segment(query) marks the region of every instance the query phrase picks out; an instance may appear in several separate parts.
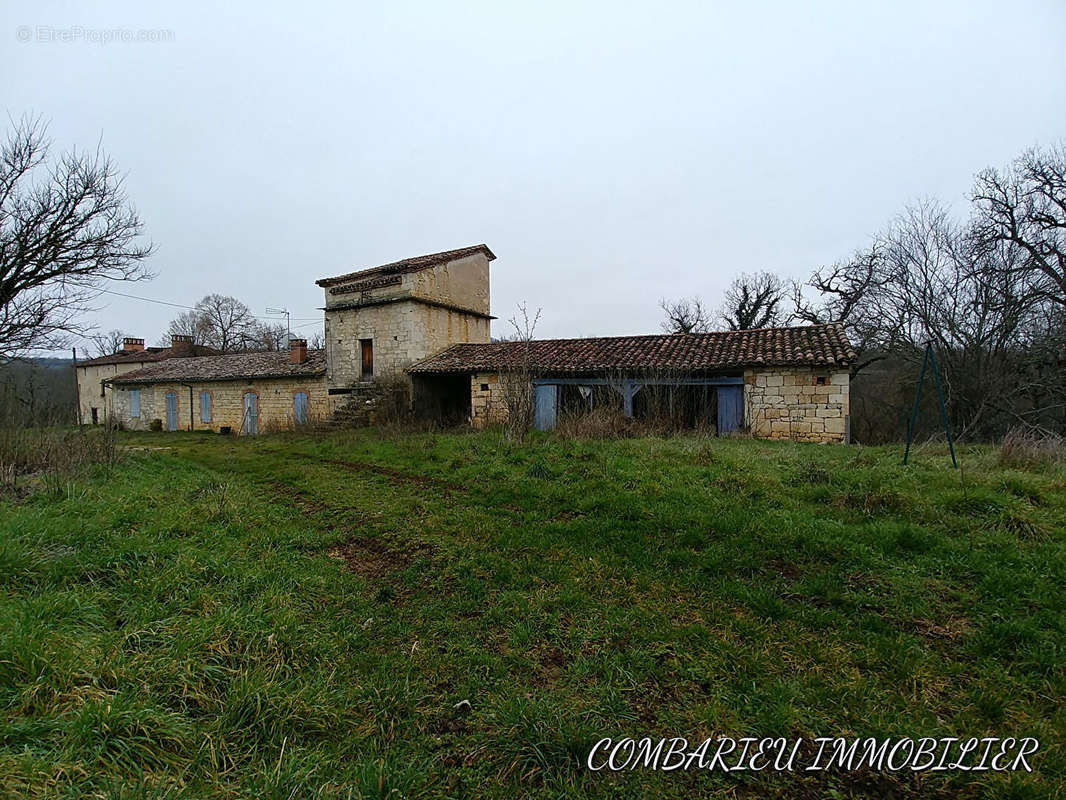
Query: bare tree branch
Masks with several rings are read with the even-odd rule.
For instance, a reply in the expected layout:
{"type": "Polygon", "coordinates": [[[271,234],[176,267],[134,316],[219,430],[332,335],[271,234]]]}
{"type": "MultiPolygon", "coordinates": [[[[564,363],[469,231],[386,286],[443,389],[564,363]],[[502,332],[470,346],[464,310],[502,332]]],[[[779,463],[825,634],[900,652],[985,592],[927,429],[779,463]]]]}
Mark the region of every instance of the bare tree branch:
{"type": "Polygon", "coordinates": [[[661,329],[666,333],[700,333],[708,331],[711,326],[711,320],[709,312],[705,309],[699,297],[694,297],[690,299],[685,298],[672,302],[661,299],[659,305],[665,316],[665,320],[661,324],[661,329]]]}
{"type": "Polygon", "coordinates": [[[29,350],[55,348],[86,329],[79,321],[104,280],[129,281],[151,277],[143,262],[153,251],[152,244],[139,242],[143,225],[129,203],[116,167],[103,153],[66,153],[48,166],[50,142],[46,137],[46,125],[39,119],[25,118],[13,129],[0,149],[0,359],[8,359],[29,350]]]}
{"type": "Polygon", "coordinates": [[[747,330],[767,327],[777,324],[782,319],[781,306],[786,296],[786,288],[784,282],[775,274],[764,271],[752,274],[742,274],[735,279],[726,293],[720,311],[720,317],[724,326],[732,330],[747,330]]]}

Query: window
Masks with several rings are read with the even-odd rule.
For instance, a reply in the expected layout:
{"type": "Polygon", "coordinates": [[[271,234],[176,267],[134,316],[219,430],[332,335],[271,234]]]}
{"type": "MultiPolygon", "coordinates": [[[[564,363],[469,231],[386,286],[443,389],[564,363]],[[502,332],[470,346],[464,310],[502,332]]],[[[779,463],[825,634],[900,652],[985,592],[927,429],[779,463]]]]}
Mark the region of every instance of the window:
{"type": "Polygon", "coordinates": [[[200,421],[203,423],[209,423],[212,421],[211,394],[209,391],[200,391],[200,421]]]}
{"type": "Polygon", "coordinates": [[[485,392],[489,391],[489,384],[483,382],[480,386],[480,391],[485,392]]]}
{"type": "Polygon", "coordinates": [[[131,418],[139,418],[141,415],[141,395],[139,389],[131,389],[129,393],[130,407],[130,414],[131,418]]]}
{"type": "Polygon", "coordinates": [[[294,419],[297,424],[306,424],[308,420],[308,393],[300,391],[293,394],[293,407],[294,419]]]}
{"type": "Polygon", "coordinates": [[[815,379],[815,385],[827,385],[827,378],[824,376],[817,376],[815,379]]]}

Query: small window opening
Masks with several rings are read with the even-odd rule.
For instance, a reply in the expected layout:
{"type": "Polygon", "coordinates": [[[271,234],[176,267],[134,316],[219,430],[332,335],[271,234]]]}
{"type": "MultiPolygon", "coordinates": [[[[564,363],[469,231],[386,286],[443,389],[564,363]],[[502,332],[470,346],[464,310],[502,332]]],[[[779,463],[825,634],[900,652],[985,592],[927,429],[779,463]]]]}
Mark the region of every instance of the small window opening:
{"type": "Polygon", "coordinates": [[[480,389],[481,387],[481,391],[485,392],[489,391],[489,384],[486,383],[482,383],[480,389]]]}
{"type": "Polygon", "coordinates": [[[827,385],[827,380],[826,376],[817,376],[815,380],[816,385],[827,385]]]}

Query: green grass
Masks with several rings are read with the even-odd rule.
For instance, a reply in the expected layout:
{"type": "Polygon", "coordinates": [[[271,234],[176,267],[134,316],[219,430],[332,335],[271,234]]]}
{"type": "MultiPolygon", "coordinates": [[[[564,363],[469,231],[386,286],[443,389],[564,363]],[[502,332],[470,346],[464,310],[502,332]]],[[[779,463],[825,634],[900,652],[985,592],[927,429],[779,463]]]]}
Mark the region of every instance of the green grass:
{"type": "Polygon", "coordinates": [[[695,797],[1049,797],[1061,792],[1066,772],[1066,469],[1000,469],[991,448],[962,448],[963,476],[951,469],[945,453],[925,449],[904,469],[899,450],[690,438],[571,442],[540,435],[525,447],[510,447],[497,433],[388,435],[363,430],[323,438],[277,437],[243,440],[187,434],[123,435],[129,453],[119,466],[0,507],[0,792],[12,797],[695,797]],[[602,736],[1038,736],[1034,774],[590,774],[582,767],[589,746],[602,736]],[[465,698],[473,711],[460,717],[452,707],[465,698]]]}

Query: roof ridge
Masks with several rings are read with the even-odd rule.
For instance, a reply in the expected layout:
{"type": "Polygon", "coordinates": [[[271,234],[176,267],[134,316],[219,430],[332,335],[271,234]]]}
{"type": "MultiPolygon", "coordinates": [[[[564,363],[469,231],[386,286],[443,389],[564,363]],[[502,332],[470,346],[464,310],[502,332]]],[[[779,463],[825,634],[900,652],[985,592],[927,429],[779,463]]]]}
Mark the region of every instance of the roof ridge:
{"type": "Polygon", "coordinates": [[[497,257],[485,243],[478,244],[410,257],[370,267],[365,267],[336,276],[322,278],[315,281],[316,285],[323,287],[328,287],[341,282],[382,271],[388,271],[412,267],[412,272],[424,269],[482,251],[490,262],[497,257]]]}
{"type": "Polygon", "coordinates": [[[772,331],[794,331],[811,330],[819,328],[839,327],[841,323],[815,323],[806,325],[792,326],[780,326],[761,328],[696,332],[659,333],[655,334],[629,334],[606,336],[563,337],[529,339],[531,340],[505,340],[486,343],[468,342],[458,343],[447,348],[466,345],[481,346],[488,344],[506,345],[511,344],[519,344],[526,341],[535,342],[597,341],[631,339],[659,339],[680,336],[709,336],[736,335],[772,331]]]}
{"type": "Polygon", "coordinates": [[[647,334],[625,336],[519,340],[506,342],[466,343],[456,344],[409,367],[410,372],[498,371],[516,368],[519,350],[525,345],[530,346],[532,366],[540,372],[587,372],[608,369],[645,370],[663,369],[704,370],[738,369],[747,366],[800,366],[830,368],[846,366],[857,356],[842,326],[837,323],[818,323],[809,325],[730,331],[717,331],[691,335],[647,334]]]}

